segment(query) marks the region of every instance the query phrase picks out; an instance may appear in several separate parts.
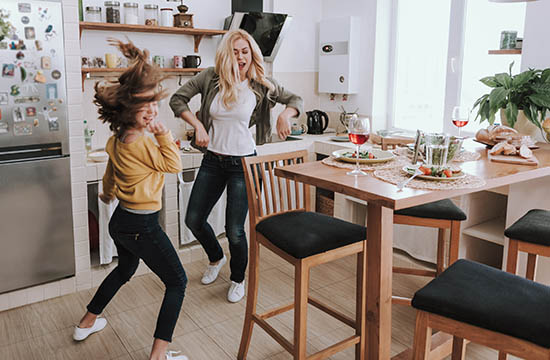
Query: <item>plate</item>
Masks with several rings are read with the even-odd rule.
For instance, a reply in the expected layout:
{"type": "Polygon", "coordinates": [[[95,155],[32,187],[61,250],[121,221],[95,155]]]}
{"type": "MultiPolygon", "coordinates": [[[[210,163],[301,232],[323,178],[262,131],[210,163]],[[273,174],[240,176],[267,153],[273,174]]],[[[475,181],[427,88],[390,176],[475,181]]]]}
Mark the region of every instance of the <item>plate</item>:
{"type": "Polygon", "coordinates": [[[97,162],[107,162],[109,158],[109,155],[104,151],[93,151],[88,154],[88,158],[90,161],[97,162]]]}
{"type": "MultiPolygon", "coordinates": [[[[417,175],[417,178],[436,181],[451,181],[463,178],[467,175],[462,171],[458,173],[453,173],[453,176],[449,178],[445,177],[440,177],[428,175],[417,175]]],[[[406,166],[402,168],[402,170],[410,175],[414,175],[415,169],[408,166],[406,166]]]]}
{"type": "MultiPolygon", "coordinates": [[[[385,162],[393,160],[395,156],[394,156],[392,152],[383,150],[375,149],[370,149],[369,152],[373,153],[375,157],[374,159],[359,159],[359,163],[364,164],[368,164],[385,162]]],[[[332,156],[336,159],[345,162],[356,163],[356,159],[352,157],[342,155],[345,153],[353,153],[355,149],[343,149],[332,152],[332,156]]]]}
{"type": "Polygon", "coordinates": [[[348,142],[350,141],[348,136],[334,136],[329,139],[336,142],[348,142]]]}

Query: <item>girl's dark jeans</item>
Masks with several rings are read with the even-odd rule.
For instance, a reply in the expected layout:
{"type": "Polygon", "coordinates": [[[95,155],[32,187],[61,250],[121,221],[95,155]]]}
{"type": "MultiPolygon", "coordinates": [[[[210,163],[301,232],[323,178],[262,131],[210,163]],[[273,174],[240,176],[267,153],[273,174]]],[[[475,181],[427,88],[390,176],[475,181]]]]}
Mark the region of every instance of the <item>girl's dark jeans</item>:
{"type": "Polygon", "coordinates": [[[223,258],[223,251],[212,228],[207,221],[207,217],[227,186],[227,201],[225,219],[225,228],[231,256],[230,263],[231,274],[230,279],[238,284],[244,280],[248,259],[248,248],[244,225],[248,210],[247,195],[243,169],[241,162],[242,156],[232,156],[218,155],[209,151],[204,156],[197,176],[193,186],[186,215],[185,223],[206,251],[210,262],[217,262],[223,258]]]}
{"type": "Polygon", "coordinates": [[[115,243],[118,253],[118,265],[104,280],[90,303],[87,307],[90,312],[97,315],[101,313],[122,285],[128,281],[136,271],[140,258],[162,281],[166,287],[165,294],[158,317],[154,337],[160,339],[171,342],[173,333],[181,308],[187,283],[187,277],[176,251],[171,242],[160,226],[158,220],[159,213],[149,214],[136,214],[125,211],[119,205],[113,214],[109,223],[109,232],[115,243]]]}

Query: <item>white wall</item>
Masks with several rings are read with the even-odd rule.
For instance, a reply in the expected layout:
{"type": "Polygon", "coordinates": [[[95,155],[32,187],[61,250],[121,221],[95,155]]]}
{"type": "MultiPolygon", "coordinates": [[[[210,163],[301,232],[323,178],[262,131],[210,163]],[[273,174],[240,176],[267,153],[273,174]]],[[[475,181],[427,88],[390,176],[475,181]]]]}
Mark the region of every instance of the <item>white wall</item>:
{"type": "Polygon", "coordinates": [[[550,13],[550,1],[539,0],[541,1],[529,2],[527,4],[522,55],[522,71],[531,68],[537,68],[542,69],[550,67],[550,46],[548,24],[548,16],[550,13]]]}

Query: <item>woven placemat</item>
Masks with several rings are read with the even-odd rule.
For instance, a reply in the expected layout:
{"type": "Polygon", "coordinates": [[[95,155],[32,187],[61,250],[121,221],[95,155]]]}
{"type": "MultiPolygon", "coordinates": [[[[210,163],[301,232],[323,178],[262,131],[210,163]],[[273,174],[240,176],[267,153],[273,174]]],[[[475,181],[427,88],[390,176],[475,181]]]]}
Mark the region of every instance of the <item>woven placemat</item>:
{"type": "MultiPolygon", "coordinates": [[[[481,155],[477,152],[472,152],[470,151],[464,150],[457,154],[453,160],[453,162],[459,162],[476,161],[480,159],[481,155]]],[[[408,158],[412,159],[412,153],[409,149],[405,147],[400,147],[402,148],[398,148],[393,151],[395,155],[400,156],[404,156],[408,158]]]]}
{"type": "MultiPolygon", "coordinates": [[[[449,190],[453,189],[476,188],[485,185],[485,181],[479,177],[468,174],[465,174],[466,176],[460,179],[444,181],[430,180],[415,178],[408,182],[408,183],[405,187],[428,190],[449,190]]],[[[394,169],[376,170],[373,175],[381,180],[394,184],[396,184],[405,180],[411,177],[400,168],[392,168],[394,169]]]]}
{"type": "MultiPolygon", "coordinates": [[[[406,165],[411,163],[406,157],[397,156],[393,160],[385,162],[380,163],[366,164],[359,164],[360,170],[371,171],[385,169],[395,168],[396,167],[401,168],[406,165]]],[[[344,162],[336,160],[334,157],[330,156],[322,160],[323,164],[335,167],[346,169],[355,169],[356,165],[353,163],[344,162]]]]}

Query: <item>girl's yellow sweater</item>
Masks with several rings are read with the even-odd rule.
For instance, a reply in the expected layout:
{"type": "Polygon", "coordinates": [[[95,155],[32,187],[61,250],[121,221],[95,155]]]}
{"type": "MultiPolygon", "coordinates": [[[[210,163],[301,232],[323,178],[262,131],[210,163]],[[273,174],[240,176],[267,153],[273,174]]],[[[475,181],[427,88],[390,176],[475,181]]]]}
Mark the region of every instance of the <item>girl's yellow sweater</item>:
{"type": "Polygon", "coordinates": [[[146,136],[142,136],[132,143],[126,144],[119,140],[114,136],[110,137],[106,146],[106,151],[109,155],[109,159],[103,179],[103,193],[110,198],[118,198],[122,207],[139,210],[160,210],[162,190],[164,183],[164,173],[179,173],[182,169],[181,159],[178,148],[174,141],[170,132],[163,135],[154,135],[159,145],[157,146],[152,139],[146,136]]]}

